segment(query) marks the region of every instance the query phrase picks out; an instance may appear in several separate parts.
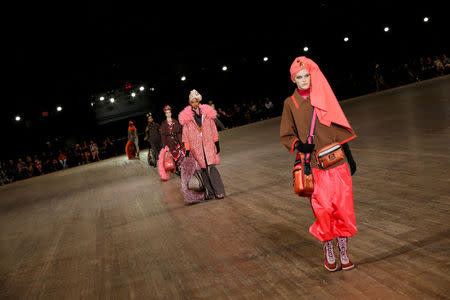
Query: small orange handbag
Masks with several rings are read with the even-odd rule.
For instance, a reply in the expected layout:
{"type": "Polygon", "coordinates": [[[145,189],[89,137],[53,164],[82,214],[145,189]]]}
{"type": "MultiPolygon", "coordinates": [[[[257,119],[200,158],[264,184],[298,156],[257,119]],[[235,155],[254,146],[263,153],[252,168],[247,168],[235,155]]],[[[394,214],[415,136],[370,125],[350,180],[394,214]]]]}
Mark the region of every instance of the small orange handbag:
{"type": "Polygon", "coordinates": [[[305,155],[302,153],[298,153],[296,159],[293,170],[293,180],[294,192],[299,196],[305,197],[309,197],[313,194],[314,190],[314,181],[312,171],[309,165],[309,172],[305,173],[305,169],[308,169],[305,166],[305,155]]]}

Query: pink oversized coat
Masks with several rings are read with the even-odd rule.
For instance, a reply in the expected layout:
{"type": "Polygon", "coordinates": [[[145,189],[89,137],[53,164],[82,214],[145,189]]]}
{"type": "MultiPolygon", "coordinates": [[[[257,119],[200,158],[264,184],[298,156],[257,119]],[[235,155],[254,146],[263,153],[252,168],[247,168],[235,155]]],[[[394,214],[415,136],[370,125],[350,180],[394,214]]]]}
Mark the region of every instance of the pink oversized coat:
{"type": "Polygon", "coordinates": [[[186,150],[190,150],[190,156],[191,154],[202,168],[206,168],[206,165],[203,152],[203,147],[204,149],[208,165],[216,164],[220,164],[220,158],[214,143],[219,140],[218,132],[214,120],[218,113],[209,105],[200,104],[199,106],[202,116],[202,127],[200,128],[194,120],[194,113],[192,110],[191,106],[187,106],[179,115],[178,120],[183,127],[182,134],[182,142],[184,143],[186,150]]]}

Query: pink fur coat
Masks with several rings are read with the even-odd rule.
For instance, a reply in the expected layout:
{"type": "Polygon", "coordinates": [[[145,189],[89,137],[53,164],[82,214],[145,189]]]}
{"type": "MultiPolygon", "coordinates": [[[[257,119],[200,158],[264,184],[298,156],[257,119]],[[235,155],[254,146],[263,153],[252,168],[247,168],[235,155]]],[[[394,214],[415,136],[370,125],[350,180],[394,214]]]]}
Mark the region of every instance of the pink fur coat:
{"type": "Polygon", "coordinates": [[[218,132],[214,120],[218,113],[210,106],[201,104],[199,106],[202,116],[202,127],[200,128],[194,120],[194,113],[192,110],[191,106],[187,106],[179,115],[178,120],[183,127],[182,134],[182,142],[184,143],[186,150],[190,150],[190,156],[193,156],[200,166],[202,168],[206,168],[205,156],[208,164],[209,165],[216,164],[214,165],[220,164],[220,158],[214,143],[219,140],[218,132]],[[203,152],[203,148],[205,152],[204,156],[203,152]]]}

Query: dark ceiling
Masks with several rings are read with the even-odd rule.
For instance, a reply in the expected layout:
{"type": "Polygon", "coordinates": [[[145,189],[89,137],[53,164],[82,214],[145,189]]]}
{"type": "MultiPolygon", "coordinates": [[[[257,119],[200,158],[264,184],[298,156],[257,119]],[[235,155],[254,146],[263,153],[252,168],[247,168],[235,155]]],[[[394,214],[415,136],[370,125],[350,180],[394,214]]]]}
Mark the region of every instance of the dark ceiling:
{"type": "Polygon", "coordinates": [[[239,5],[222,2],[200,7],[175,4],[162,8],[153,7],[153,2],[145,5],[129,2],[117,4],[92,2],[86,4],[51,6],[40,3],[29,6],[19,3],[10,9],[12,17],[8,27],[8,48],[11,52],[6,57],[6,71],[7,77],[1,115],[4,128],[14,132],[13,115],[20,113],[26,116],[39,115],[46,110],[51,111],[59,104],[70,107],[76,116],[88,108],[92,96],[122,87],[125,82],[153,84],[157,90],[155,96],[163,102],[175,99],[185,100],[190,89],[194,88],[207,90],[214,99],[231,95],[249,94],[264,87],[273,86],[271,92],[285,98],[284,92],[290,89],[288,72],[290,63],[296,56],[305,55],[317,61],[327,76],[339,76],[340,72],[349,72],[353,69],[367,69],[374,61],[405,60],[412,56],[423,55],[430,51],[448,51],[448,17],[440,2],[426,1],[417,6],[405,1],[377,1],[369,4],[365,1],[311,1],[307,4],[300,2],[296,7],[268,4],[265,8],[261,1],[255,8],[243,8],[243,2],[239,5]],[[262,56],[270,57],[270,67],[266,73],[261,72],[262,56]],[[226,79],[220,70],[222,65],[230,66],[226,79]],[[422,20],[424,16],[430,16],[431,20],[426,26],[422,20]],[[383,32],[384,25],[393,28],[389,34],[383,32]],[[307,54],[301,51],[306,44],[311,49],[307,54]],[[178,79],[185,74],[188,79],[184,84],[178,79]],[[343,43],[343,37],[349,35],[350,43],[343,43]]]}

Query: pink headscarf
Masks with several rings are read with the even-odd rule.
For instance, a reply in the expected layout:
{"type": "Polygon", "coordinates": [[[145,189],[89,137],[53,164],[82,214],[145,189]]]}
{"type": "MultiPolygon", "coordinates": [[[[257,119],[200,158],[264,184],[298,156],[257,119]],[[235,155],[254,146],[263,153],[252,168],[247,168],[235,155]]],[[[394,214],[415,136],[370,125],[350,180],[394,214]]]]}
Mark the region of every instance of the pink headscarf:
{"type": "Polygon", "coordinates": [[[351,132],[353,131],[342,110],[327,80],[315,62],[304,56],[296,58],[292,64],[290,69],[291,79],[294,82],[295,75],[301,70],[306,69],[309,71],[311,78],[310,97],[312,106],[316,108],[317,113],[320,123],[329,127],[333,123],[340,125],[344,127],[351,132]]]}

